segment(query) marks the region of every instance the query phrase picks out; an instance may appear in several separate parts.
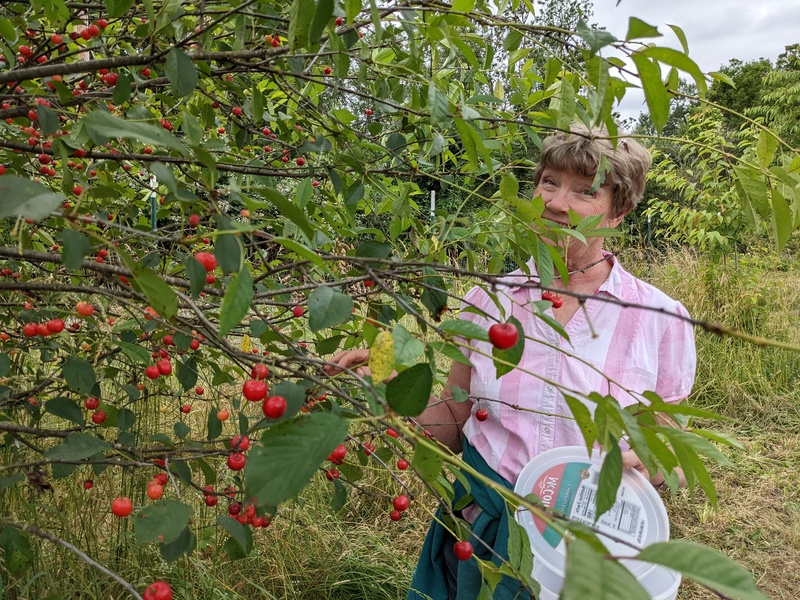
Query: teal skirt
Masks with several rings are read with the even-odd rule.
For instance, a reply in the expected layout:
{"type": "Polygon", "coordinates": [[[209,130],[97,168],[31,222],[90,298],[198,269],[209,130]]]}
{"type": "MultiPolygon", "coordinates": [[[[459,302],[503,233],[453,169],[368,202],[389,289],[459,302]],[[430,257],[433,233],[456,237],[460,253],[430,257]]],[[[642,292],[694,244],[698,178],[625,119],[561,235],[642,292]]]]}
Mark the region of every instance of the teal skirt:
{"type": "MultiPolygon", "coordinates": [[[[443,510],[440,508],[428,531],[406,600],[475,600],[479,595],[482,585],[481,573],[474,558],[464,561],[452,561],[452,552],[450,562],[455,571],[449,578],[455,580],[455,590],[449,589],[453,586],[448,583],[448,563],[446,556],[456,541],[440,522],[443,510]]],[[[509,519],[513,518],[501,496],[465,472],[475,504],[482,509],[472,524],[472,535],[492,547],[499,557],[508,559],[509,519]]],[[[511,484],[491,469],[475,448],[464,439],[463,448],[463,460],[477,471],[508,488],[513,489],[511,484]]],[[[492,597],[496,600],[529,600],[532,596],[515,580],[504,575],[492,597]]],[[[470,539],[476,556],[483,560],[490,560],[499,566],[502,561],[475,539],[470,539]]],[[[454,504],[467,493],[463,486],[456,480],[454,504]]]]}

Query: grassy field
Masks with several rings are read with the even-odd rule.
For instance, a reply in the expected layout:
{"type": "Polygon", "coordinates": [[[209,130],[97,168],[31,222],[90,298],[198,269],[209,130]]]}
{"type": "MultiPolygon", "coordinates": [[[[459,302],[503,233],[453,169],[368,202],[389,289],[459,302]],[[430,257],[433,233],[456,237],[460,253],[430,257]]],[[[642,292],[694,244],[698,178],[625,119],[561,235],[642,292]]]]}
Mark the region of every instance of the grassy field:
{"type": "MultiPolygon", "coordinates": [[[[135,546],[129,522],[110,517],[107,507],[124,482],[117,477],[101,477],[92,491],[84,492],[77,477],[59,482],[54,493],[36,494],[26,488],[23,496],[6,492],[0,495],[0,514],[33,523],[86,550],[93,557],[137,585],[161,577],[173,582],[177,599],[245,600],[254,598],[387,600],[403,598],[436,501],[414,485],[411,475],[402,475],[419,496],[401,522],[393,523],[387,519],[389,479],[378,468],[363,479],[340,513],[331,511],[332,486],[321,474],[299,502],[286,507],[269,529],[255,531],[256,550],[251,556],[233,562],[221,547],[225,537],[217,532],[201,538],[197,553],[168,566],[152,548],[135,546]]],[[[773,599],[797,598],[800,576],[800,353],[767,347],[763,349],[745,341],[698,331],[699,372],[692,402],[731,418],[727,422],[706,424],[738,438],[745,451],[726,450],[731,466],[709,465],[719,492],[719,507],[712,509],[703,494],[684,491],[666,499],[674,538],[698,541],[724,552],[749,568],[766,594],[773,599]]],[[[622,256],[624,264],[639,276],[655,284],[683,302],[694,317],[730,326],[751,334],[799,344],[800,272],[778,269],[767,257],[714,270],[686,253],[657,259],[631,254],[622,256]]],[[[2,570],[3,599],[119,599],[128,597],[118,585],[65,549],[32,538],[33,566],[24,576],[14,577],[2,570]]],[[[687,599],[719,597],[685,582],[678,597],[687,599]]],[[[219,511],[206,510],[198,494],[196,524],[210,523],[219,511]]],[[[133,498],[135,504],[145,504],[143,474],[140,498],[133,498]]]]}

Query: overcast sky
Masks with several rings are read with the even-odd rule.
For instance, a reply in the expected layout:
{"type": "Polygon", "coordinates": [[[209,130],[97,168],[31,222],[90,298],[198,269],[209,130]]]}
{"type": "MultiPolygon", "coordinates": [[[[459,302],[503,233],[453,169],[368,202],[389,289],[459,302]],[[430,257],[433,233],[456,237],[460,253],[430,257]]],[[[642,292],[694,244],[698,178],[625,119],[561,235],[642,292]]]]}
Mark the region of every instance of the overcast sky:
{"type": "MultiPolygon", "coordinates": [[[[592,21],[605,28],[619,39],[625,39],[629,17],[633,15],[656,27],[663,37],[645,41],[680,48],[679,42],[668,25],[673,24],[682,28],[688,40],[689,54],[704,72],[717,70],[734,57],[745,62],[764,57],[774,63],[786,45],[800,42],[800,0],[620,0],[618,7],[617,0],[594,0],[594,16],[592,21]]],[[[636,117],[645,109],[643,95],[630,90],[618,109],[623,118],[636,117]]]]}

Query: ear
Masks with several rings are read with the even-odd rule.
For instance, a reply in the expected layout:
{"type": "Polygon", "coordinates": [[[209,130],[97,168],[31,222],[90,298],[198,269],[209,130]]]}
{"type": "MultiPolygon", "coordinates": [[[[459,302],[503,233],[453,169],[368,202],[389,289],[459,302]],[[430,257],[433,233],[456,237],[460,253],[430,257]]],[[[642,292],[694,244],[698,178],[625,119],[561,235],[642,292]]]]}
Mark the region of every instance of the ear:
{"type": "Polygon", "coordinates": [[[615,217],[609,219],[609,226],[612,228],[617,228],[629,211],[627,210],[615,217]]]}

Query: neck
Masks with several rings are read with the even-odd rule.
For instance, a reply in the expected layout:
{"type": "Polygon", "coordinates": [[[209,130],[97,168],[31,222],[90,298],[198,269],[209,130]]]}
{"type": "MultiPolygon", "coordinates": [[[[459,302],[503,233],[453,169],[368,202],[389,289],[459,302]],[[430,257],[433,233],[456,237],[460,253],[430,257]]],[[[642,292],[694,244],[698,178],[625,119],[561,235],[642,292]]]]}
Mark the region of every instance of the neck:
{"type": "MultiPolygon", "coordinates": [[[[598,270],[593,268],[599,265],[608,265],[609,267],[615,256],[613,253],[607,253],[600,258],[573,268],[573,266],[568,264],[569,269],[568,274],[570,277],[573,275],[586,273],[593,269],[598,270]]],[[[554,278],[559,279],[561,278],[559,274],[555,274],[554,278]]]]}

